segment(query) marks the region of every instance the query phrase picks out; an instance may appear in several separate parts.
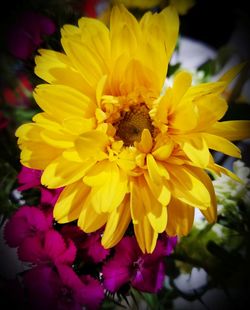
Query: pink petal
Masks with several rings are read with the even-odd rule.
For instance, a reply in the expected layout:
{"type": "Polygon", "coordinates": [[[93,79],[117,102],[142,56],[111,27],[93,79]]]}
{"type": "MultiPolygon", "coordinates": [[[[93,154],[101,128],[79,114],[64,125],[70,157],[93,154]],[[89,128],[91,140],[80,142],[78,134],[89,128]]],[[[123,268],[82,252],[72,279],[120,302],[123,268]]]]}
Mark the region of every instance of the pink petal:
{"type": "Polygon", "coordinates": [[[60,280],[57,274],[52,267],[45,265],[30,269],[24,276],[24,285],[27,290],[28,296],[28,301],[30,302],[32,309],[40,310],[49,309],[51,310],[56,308],[57,297],[58,287],[60,284],[60,280]]]}
{"type": "Polygon", "coordinates": [[[20,173],[18,175],[18,181],[20,185],[17,189],[21,191],[36,187],[40,186],[41,171],[39,170],[32,169],[22,166],[20,173]]]}
{"type": "Polygon", "coordinates": [[[42,211],[35,207],[23,206],[18,209],[10,218],[6,224],[4,231],[4,236],[8,245],[12,247],[15,247],[21,244],[26,237],[33,236],[47,230],[51,227],[52,223],[44,214],[42,211]]]}
{"type": "Polygon", "coordinates": [[[77,294],[81,291],[83,287],[83,283],[82,282],[78,276],[73,270],[72,267],[62,264],[58,264],[57,267],[58,272],[63,284],[66,286],[70,287],[74,290],[75,294],[77,294]]]}
{"type": "Polygon", "coordinates": [[[81,276],[81,279],[84,285],[84,287],[81,293],[80,300],[81,298],[82,303],[86,308],[90,310],[99,309],[101,304],[104,299],[104,290],[102,286],[99,281],[95,279],[90,276],[81,276]]]}
{"type": "Polygon", "coordinates": [[[152,293],[156,293],[157,292],[162,288],[164,280],[165,272],[165,270],[163,262],[160,262],[160,263],[154,266],[152,266],[148,268],[142,268],[141,270],[137,270],[137,271],[134,277],[131,281],[132,286],[139,290],[140,291],[152,293]]]}
{"type": "Polygon", "coordinates": [[[94,263],[98,263],[103,261],[108,255],[110,251],[108,249],[104,249],[104,248],[101,243],[101,237],[99,233],[92,233],[94,234],[89,234],[86,238],[84,244],[80,247],[86,249],[87,255],[94,263]]]}
{"type": "Polygon", "coordinates": [[[38,263],[46,258],[44,258],[44,251],[42,245],[42,236],[38,235],[39,236],[31,237],[27,237],[21,244],[18,248],[18,256],[21,261],[25,261],[34,263],[38,263]]]}
{"type": "Polygon", "coordinates": [[[102,270],[104,282],[104,287],[113,293],[117,292],[118,289],[125,284],[128,283],[132,275],[132,270],[129,265],[129,264],[125,265],[119,261],[115,256],[114,258],[109,261],[104,265],[102,270]]]}
{"type": "Polygon", "coordinates": [[[53,262],[58,263],[72,264],[75,258],[76,253],[76,249],[75,246],[72,241],[70,241],[66,244],[61,234],[55,230],[51,230],[46,233],[45,238],[44,247],[45,251],[49,257],[50,257],[53,262]]]}

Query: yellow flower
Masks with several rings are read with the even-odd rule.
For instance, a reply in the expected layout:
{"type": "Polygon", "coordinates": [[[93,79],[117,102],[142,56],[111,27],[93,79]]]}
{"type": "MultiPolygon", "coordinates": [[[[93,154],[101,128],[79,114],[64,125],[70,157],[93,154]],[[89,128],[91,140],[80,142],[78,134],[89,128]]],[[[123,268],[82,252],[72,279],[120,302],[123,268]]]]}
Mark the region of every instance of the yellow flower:
{"type": "Polygon", "coordinates": [[[214,149],[236,157],[240,156],[238,148],[228,140],[242,139],[248,135],[247,128],[249,123],[238,121],[218,122],[226,111],[227,105],[221,94],[227,85],[240,69],[238,66],[216,82],[192,86],[190,73],[182,72],[176,76],[172,88],[168,88],[165,94],[161,93],[167,71],[168,64],[177,40],[179,27],[178,15],[174,8],[168,7],[159,13],[146,13],[139,22],[130,14],[124,6],[115,6],[112,11],[109,30],[100,20],[81,18],[77,26],[65,25],[62,30],[62,44],[65,54],[50,50],[40,50],[41,56],[36,57],[36,74],[48,83],[37,86],[34,92],[35,100],[43,111],[35,116],[32,123],[22,125],[16,132],[21,150],[21,163],[27,167],[43,170],[41,183],[49,188],[65,187],[54,208],[54,217],[60,224],[78,220],[78,226],[86,232],[93,232],[105,226],[102,243],[107,249],[118,243],[132,221],[138,243],[143,252],[150,252],[154,250],[158,234],[166,232],[170,235],[186,235],[192,227],[194,215],[194,208],[199,208],[209,222],[216,221],[216,204],[214,191],[211,180],[205,170],[212,170],[218,174],[222,172],[234,176],[230,172],[214,163],[209,149],[214,149]]]}

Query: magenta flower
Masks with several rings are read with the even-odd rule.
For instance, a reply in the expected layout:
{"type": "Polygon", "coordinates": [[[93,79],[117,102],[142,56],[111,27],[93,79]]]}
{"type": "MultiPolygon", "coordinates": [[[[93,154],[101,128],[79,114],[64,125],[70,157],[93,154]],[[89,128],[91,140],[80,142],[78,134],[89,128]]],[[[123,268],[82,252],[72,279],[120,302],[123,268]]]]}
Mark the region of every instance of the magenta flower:
{"type": "Polygon", "coordinates": [[[18,175],[18,182],[20,185],[18,188],[19,191],[22,191],[37,187],[39,187],[41,184],[40,180],[42,172],[41,170],[37,170],[25,167],[26,166],[22,166],[21,170],[18,175]]]}
{"type": "Polygon", "coordinates": [[[18,175],[18,182],[20,185],[18,188],[19,191],[23,191],[35,188],[39,189],[41,193],[40,201],[40,205],[39,208],[44,211],[47,216],[52,220],[53,218],[53,208],[63,188],[53,189],[47,189],[46,187],[42,186],[40,181],[42,172],[43,171],[39,170],[32,169],[22,166],[21,170],[18,175]]]}
{"type": "Polygon", "coordinates": [[[83,293],[84,291],[83,298],[83,304],[87,307],[85,308],[91,310],[98,309],[99,309],[101,303],[104,298],[104,290],[102,286],[99,281],[95,279],[90,276],[86,275],[87,276],[81,276],[80,278],[84,285],[83,293]]]}
{"type": "Polygon", "coordinates": [[[48,219],[41,210],[35,207],[29,206],[22,206],[12,215],[6,224],[4,230],[4,236],[7,243],[10,247],[15,247],[22,246],[23,242],[30,238],[40,235],[48,230],[52,227],[52,221],[48,219]]]}
{"type": "Polygon", "coordinates": [[[63,237],[69,238],[74,242],[77,248],[77,255],[83,260],[81,261],[96,263],[102,262],[108,255],[110,251],[108,250],[110,249],[104,249],[102,245],[101,244],[101,235],[99,231],[89,234],[84,233],[81,229],[76,226],[70,225],[66,225],[62,228],[61,233],[65,236],[63,237]]]}
{"type": "Polygon", "coordinates": [[[44,36],[53,34],[55,31],[55,23],[49,18],[36,12],[28,11],[23,13],[17,18],[16,23],[12,26],[7,35],[7,45],[9,50],[12,55],[20,59],[25,60],[29,58],[33,53],[43,42],[44,36]]]}
{"type": "Polygon", "coordinates": [[[78,277],[71,267],[64,265],[58,265],[56,269],[49,265],[42,265],[29,270],[24,277],[24,285],[27,290],[29,301],[32,307],[37,310],[53,310],[57,309],[64,310],[82,310],[84,305],[88,309],[98,309],[104,297],[104,291],[100,283],[96,280],[88,276],[78,277]]]}
{"type": "MultiPolygon", "coordinates": [[[[41,198],[40,200],[41,206],[49,206],[54,207],[54,206],[56,202],[59,197],[60,194],[63,189],[64,188],[52,189],[48,189],[44,187],[41,184],[40,188],[41,192],[41,198]]],[[[52,208],[51,211],[52,213],[52,208]]]]}
{"type": "Polygon", "coordinates": [[[138,245],[134,237],[124,237],[115,248],[115,252],[114,257],[109,260],[103,267],[103,273],[104,285],[110,292],[115,293],[126,283],[130,282],[133,287],[141,291],[155,293],[162,288],[165,272],[164,258],[170,251],[170,244],[165,242],[167,240],[158,240],[155,250],[152,254],[143,254],[138,245]]]}
{"type": "Polygon", "coordinates": [[[52,229],[47,231],[43,234],[32,238],[27,238],[22,242],[22,246],[18,248],[18,253],[20,260],[25,261],[31,262],[38,265],[41,264],[46,264],[48,263],[56,266],[61,264],[65,264],[70,265],[74,262],[76,254],[76,248],[74,244],[71,240],[67,240],[66,242],[60,233],[52,229]]]}

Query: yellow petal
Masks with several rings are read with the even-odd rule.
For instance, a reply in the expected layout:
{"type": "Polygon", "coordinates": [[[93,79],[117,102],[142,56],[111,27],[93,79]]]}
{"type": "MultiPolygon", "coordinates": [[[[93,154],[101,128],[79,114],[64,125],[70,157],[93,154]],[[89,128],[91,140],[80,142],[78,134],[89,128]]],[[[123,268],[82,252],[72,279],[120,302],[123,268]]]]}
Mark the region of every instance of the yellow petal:
{"type": "Polygon", "coordinates": [[[52,85],[42,84],[37,86],[34,92],[34,97],[39,106],[46,112],[50,115],[57,119],[62,121],[63,119],[74,116],[78,118],[80,114],[83,117],[89,117],[94,115],[95,108],[95,104],[89,98],[78,91],[70,87],[62,85],[52,85]]]}
{"type": "Polygon", "coordinates": [[[111,212],[121,204],[127,191],[127,176],[122,170],[118,168],[116,163],[105,160],[95,165],[83,179],[83,182],[88,185],[93,187],[91,191],[91,199],[95,209],[97,213],[102,213],[111,212]]]}
{"type": "Polygon", "coordinates": [[[217,219],[217,202],[214,187],[211,179],[207,173],[201,169],[193,167],[192,170],[195,171],[196,176],[199,177],[199,178],[206,187],[209,192],[211,200],[211,206],[204,210],[200,209],[201,212],[205,217],[209,223],[214,223],[217,219]]]}
{"type": "Polygon", "coordinates": [[[75,146],[76,150],[81,158],[85,160],[89,158],[93,158],[101,160],[103,158],[104,158],[106,153],[104,151],[106,146],[108,142],[108,138],[106,134],[100,131],[99,131],[94,130],[83,133],[75,142],[75,146]]]}
{"type": "Polygon", "coordinates": [[[154,250],[156,245],[158,234],[158,233],[154,231],[147,217],[145,215],[138,224],[134,224],[134,232],[139,246],[143,253],[152,253],[154,250]]]}
{"type": "Polygon", "coordinates": [[[166,206],[169,202],[171,195],[171,193],[169,187],[166,182],[164,182],[160,185],[156,185],[149,176],[148,173],[145,173],[144,176],[147,183],[151,191],[152,195],[164,206],[166,206]]]}
{"type": "Polygon", "coordinates": [[[202,133],[202,135],[206,141],[208,147],[214,150],[228,155],[233,157],[240,158],[241,158],[241,152],[239,148],[235,145],[226,139],[223,138],[219,136],[214,135],[207,133],[202,133]]]}
{"type": "Polygon", "coordinates": [[[211,165],[210,165],[209,169],[210,168],[212,171],[216,173],[220,176],[221,174],[222,173],[226,175],[236,181],[240,183],[244,184],[244,181],[240,179],[237,175],[228,169],[222,166],[215,164],[211,165]]]}
{"type": "Polygon", "coordinates": [[[168,143],[161,146],[153,151],[152,153],[155,159],[160,160],[158,161],[163,161],[167,159],[171,154],[173,150],[174,146],[174,144],[172,140],[168,140],[170,141],[168,143]]]}
{"type": "Polygon", "coordinates": [[[142,200],[141,193],[137,178],[132,178],[132,180],[130,182],[130,202],[131,214],[133,222],[133,224],[138,224],[142,219],[145,213],[146,213],[144,205],[142,200]]]}
{"type": "Polygon", "coordinates": [[[161,233],[165,231],[168,219],[167,207],[162,205],[158,203],[156,203],[152,212],[147,213],[147,216],[152,227],[157,233],[161,233]]]}
{"type": "Polygon", "coordinates": [[[191,85],[192,83],[192,77],[190,73],[183,71],[179,72],[178,72],[174,78],[173,89],[173,94],[174,104],[177,105],[181,100],[184,95],[191,85]]]}
{"type": "Polygon", "coordinates": [[[79,19],[78,23],[81,34],[81,41],[84,42],[91,52],[102,66],[108,68],[110,60],[110,42],[109,31],[105,24],[96,19],[84,17],[79,19]]]}
{"type": "Polygon", "coordinates": [[[18,146],[20,146],[22,150],[20,157],[21,157],[21,163],[25,166],[34,169],[43,170],[54,160],[61,154],[61,150],[50,146],[44,143],[34,142],[26,142],[24,147],[22,147],[22,144],[18,146]]]}
{"type": "Polygon", "coordinates": [[[117,208],[109,215],[103,236],[101,242],[105,249],[106,248],[110,248],[116,245],[121,239],[125,233],[131,220],[130,208],[129,201],[129,195],[126,195],[123,201],[118,208],[117,208]]]}
{"type": "Polygon", "coordinates": [[[87,171],[96,163],[92,161],[77,163],[79,162],[73,162],[69,161],[62,156],[60,156],[53,161],[47,166],[42,175],[41,179],[41,183],[49,188],[57,188],[65,186],[73,183],[77,181],[84,176],[87,171]]]}
{"type": "Polygon", "coordinates": [[[148,129],[144,129],[142,132],[141,137],[141,141],[139,143],[135,143],[135,145],[141,152],[146,153],[150,152],[151,149],[153,144],[152,137],[150,131],[148,129]]]}
{"type": "Polygon", "coordinates": [[[196,100],[196,107],[198,108],[199,120],[199,121],[196,128],[197,131],[205,131],[211,126],[224,116],[228,108],[228,105],[224,98],[217,96],[219,95],[209,94],[211,95],[204,96],[196,100]]]}
{"type": "Polygon", "coordinates": [[[56,221],[61,224],[70,222],[76,220],[79,216],[82,209],[84,205],[84,203],[89,193],[90,189],[80,181],[79,181],[65,187],[59,197],[57,201],[53,210],[53,214],[56,221]]]}
{"type": "Polygon", "coordinates": [[[94,93],[93,90],[89,84],[87,79],[84,79],[81,75],[74,67],[66,55],[52,50],[39,49],[38,51],[40,55],[35,57],[35,64],[36,62],[35,71],[36,75],[47,82],[53,84],[59,84],[69,86],[78,90],[89,96],[93,96],[94,93]]]}
{"type": "Polygon", "coordinates": [[[64,119],[62,124],[65,130],[74,135],[80,135],[85,132],[94,129],[96,122],[94,118],[73,117],[70,117],[65,119],[64,119]]]}
{"type": "Polygon", "coordinates": [[[218,122],[208,129],[207,132],[213,134],[220,136],[232,141],[245,139],[250,137],[250,121],[246,120],[241,120],[243,121],[228,121],[218,122]]]}
{"type": "Polygon", "coordinates": [[[196,169],[200,169],[191,166],[181,165],[183,166],[167,165],[171,176],[170,178],[172,195],[183,202],[200,209],[205,209],[211,205],[211,199],[210,194],[208,190],[202,180],[200,180],[200,175],[196,175],[196,169]]]}
{"type": "Polygon", "coordinates": [[[96,55],[93,51],[89,49],[86,43],[85,44],[81,41],[76,41],[70,38],[62,37],[61,41],[63,48],[67,55],[69,57],[73,64],[81,74],[84,79],[88,81],[89,85],[95,90],[100,78],[107,73],[106,64],[99,58],[95,57],[96,55]]]}
{"type": "Polygon", "coordinates": [[[37,142],[41,142],[41,139],[40,134],[42,130],[43,129],[39,126],[35,124],[31,123],[26,123],[28,124],[24,124],[19,127],[18,128],[15,133],[15,136],[19,138],[19,141],[24,141],[26,140],[32,142],[30,141],[37,142]]]}
{"type": "Polygon", "coordinates": [[[62,148],[70,148],[74,146],[74,142],[75,136],[73,136],[62,131],[63,130],[58,130],[57,132],[49,130],[45,130],[41,131],[41,138],[48,144],[55,147],[62,148]]]}
{"type": "Polygon", "coordinates": [[[145,211],[150,223],[152,227],[156,232],[161,233],[165,230],[167,222],[167,214],[166,205],[164,206],[155,198],[148,186],[143,176],[139,176],[141,177],[138,177],[138,184],[140,189],[142,202],[143,202],[145,211]]]}
{"type": "Polygon", "coordinates": [[[103,227],[107,220],[108,216],[107,214],[103,213],[100,214],[96,212],[94,207],[90,201],[89,200],[89,196],[86,200],[79,217],[77,224],[84,232],[89,233],[94,232],[103,227]]]}
{"type": "Polygon", "coordinates": [[[110,19],[110,25],[111,51],[112,59],[117,60],[121,54],[123,54],[125,50],[128,54],[133,53],[137,45],[137,38],[139,34],[139,27],[138,22],[134,16],[126,9],[124,5],[117,5],[112,8],[110,19]]]}
{"type": "MultiPolygon", "coordinates": [[[[84,162],[81,157],[80,157],[78,152],[76,150],[74,146],[73,148],[65,149],[67,150],[63,151],[62,155],[66,160],[74,162],[82,163],[84,162]]],[[[96,161],[94,159],[90,159],[94,162],[96,161]]]]}
{"type": "Polygon", "coordinates": [[[208,165],[210,156],[209,150],[206,141],[199,132],[198,134],[193,134],[182,136],[180,136],[174,137],[175,141],[179,144],[181,148],[190,160],[195,164],[201,167],[205,167],[208,165]]]}
{"type": "Polygon", "coordinates": [[[55,131],[60,130],[62,127],[60,123],[51,115],[50,115],[45,112],[41,112],[33,116],[32,120],[36,123],[43,128],[49,129],[55,131]]]}
{"type": "Polygon", "coordinates": [[[147,166],[149,174],[150,177],[155,184],[160,185],[162,184],[162,176],[158,167],[157,163],[152,155],[153,154],[148,154],[147,157],[147,166]]]}
{"type": "MultiPolygon", "coordinates": [[[[173,113],[169,115],[169,127],[173,132],[177,131],[178,132],[185,132],[189,131],[193,129],[197,126],[198,120],[198,116],[194,105],[192,101],[187,101],[183,99],[177,106],[173,105],[172,110],[173,108],[173,113]]],[[[173,102],[174,104],[174,99],[173,102]]]]}
{"type": "Polygon", "coordinates": [[[153,14],[151,12],[147,12],[140,20],[140,27],[142,32],[142,36],[144,43],[138,53],[142,58],[144,63],[146,63],[151,71],[157,73],[157,78],[159,85],[159,91],[160,91],[166,77],[167,69],[169,61],[175,48],[179,32],[179,20],[178,15],[176,11],[172,6],[168,6],[158,14],[157,13],[153,14]]]}
{"type": "Polygon", "coordinates": [[[201,84],[190,87],[184,96],[185,100],[196,100],[208,95],[211,94],[217,95],[222,93],[224,90],[226,86],[226,82],[224,81],[217,81],[219,82],[215,82],[201,83],[201,84]]]}
{"type": "Polygon", "coordinates": [[[123,148],[121,152],[118,154],[117,159],[117,163],[119,167],[125,171],[129,172],[133,170],[136,166],[135,159],[135,154],[134,149],[130,148],[123,148]]]}
{"type": "Polygon", "coordinates": [[[168,216],[168,221],[166,229],[167,234],[170,236],[183,236],[187,235],[190,231],[192,227],[194,218],[194,208],[177,199],[177,198],[172,197],[170,202],[167,208],[168,216]]]}

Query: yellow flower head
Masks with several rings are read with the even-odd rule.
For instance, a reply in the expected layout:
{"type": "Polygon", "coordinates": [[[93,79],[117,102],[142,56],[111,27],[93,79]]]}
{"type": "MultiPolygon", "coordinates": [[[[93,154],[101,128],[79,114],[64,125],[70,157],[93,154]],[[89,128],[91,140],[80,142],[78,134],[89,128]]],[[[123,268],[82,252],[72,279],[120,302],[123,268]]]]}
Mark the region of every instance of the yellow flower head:
{"type": "Polygon", "coordinates": [[[65,25],[62,30],[62,46],[66,54],[49,50],[40,50],[40,55],[36,57],[36,74],[48,83],[37,86],[34,92],[35,100],[43,111],[35,116],[32,123],[22,125],[16,133],[21,151],[21,163],[30,168],[43,170],[41,182],[50,189],[64,187],[54,209],[54,218],[60,223],[78,220],[78,227],[89,233],[105,227],[102,239],[103,246],[109,248],[118,243],[132,221],[138,243],[143,252],[150,252],[154,250],[158,234],[165,232],[170,235],[186,235],[191,228],[194,216],[194,208],[199,208],[210,222],[216,220],[216,207],[215,196],[211,180],[204,169],[231,174],[224,168],[220,167],[213,162],[209,149],[213,149],[238,158],[240,153],[237,147],[229,141],[246,137],[248,122],[233,121],[218,122],[227,110],[227,104],[221,95],[228,83],[241,68],[236,67],[217,82],[192,86],[190,73],[181,72],[176,75],[173,86],[163,94],[161,93],[167,71],[168,64],[177,40],[179,28],[178,14],[174,8],[168,7],[158,13],[147,12],[138,23],[122,4],[112,9],[109,29],[99,20],[88,18],[81,18],[77,26],[65,25]]]}

